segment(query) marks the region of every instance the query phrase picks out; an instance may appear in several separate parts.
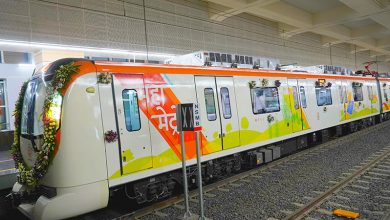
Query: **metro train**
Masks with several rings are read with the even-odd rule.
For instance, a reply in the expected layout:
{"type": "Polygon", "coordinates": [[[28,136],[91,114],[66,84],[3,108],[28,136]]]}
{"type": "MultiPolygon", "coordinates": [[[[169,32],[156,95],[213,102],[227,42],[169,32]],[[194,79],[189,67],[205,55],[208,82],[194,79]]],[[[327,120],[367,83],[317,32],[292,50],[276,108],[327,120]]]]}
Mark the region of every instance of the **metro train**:
{"type": "MultiPolygon", "coordinates": [[[[176,129],[176,105],[180,103],[199,103],[202,131],[201,132],[202,173],[204,182],[212,181],[235,172],[277,159],[313,144],[326,141],[329,137],[349,133],[389,118],[390,113],[389,100],[390,79],[367,76],[317,74],[266,70],[170,65],[158,65],[103,62],[69,58],[56,61],[35,72],[27,84],[27,91],[21,104],[30,106],[23,109],[21,116],[20,150],[26,166],[33,167],[42,141],[42,119],[40,115],[50,80],[60,66],[73,62],[79,66],[57,102],[56,120],[60,123],[56,131],[56,144],[54,157],[45,175],[40,179],[38,189],[32,192],[23,184],[16,182],[11,192],[19,210],[32,219],[60,219],[75,216],[106,207],[111,196],[116,193],[123,193],[141,204],[169,196],[182,185],[180,136],[176,129]],[[24,124],[31,125],[27,136],[24,124]]],[[[188,179],[191,184],[196,184],[195,167],[196,160],[194,132],[185,132],[185,154],[188,166],[188,179]]]]}

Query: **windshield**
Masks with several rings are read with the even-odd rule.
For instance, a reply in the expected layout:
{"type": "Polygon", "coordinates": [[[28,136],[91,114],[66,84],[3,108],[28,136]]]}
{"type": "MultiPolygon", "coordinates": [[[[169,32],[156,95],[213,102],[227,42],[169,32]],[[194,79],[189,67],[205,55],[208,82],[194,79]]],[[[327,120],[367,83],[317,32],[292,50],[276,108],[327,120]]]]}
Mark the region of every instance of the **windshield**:
{"type": "Polygon", "coordinates": [[[40,77],[32,80],[28,83],[23,102],[22,110],[21,127],[21,135],[30,135],[37,136],[43,134],[44,127],[42,119],[42,114],[44,101],[46,93],[45,84],[40,77]]]}

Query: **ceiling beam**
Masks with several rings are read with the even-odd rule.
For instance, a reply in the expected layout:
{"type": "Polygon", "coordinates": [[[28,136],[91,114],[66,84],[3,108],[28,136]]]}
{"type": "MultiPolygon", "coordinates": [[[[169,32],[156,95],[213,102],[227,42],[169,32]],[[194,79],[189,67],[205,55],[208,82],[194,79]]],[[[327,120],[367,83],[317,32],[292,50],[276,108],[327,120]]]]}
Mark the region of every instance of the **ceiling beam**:
{"type": "Polygon", "coordinates": [[[323,45],[332,45],[342,43],[352,43],[357,45],[361,51],[365,48],[381,54],[390,54],[390,51],[385,49],[390,43],[386,40],[382,40],[378,41],[369,36],[370,33],[378,33],[386,30],[380,24],[361,28],[352,29],[342,25],[344,22],[353,20],[366,19],[374,13],[384,10],[375,3],[378,0],[341,0],[345,5],[338,8],[315,14],[310,13],[302,9],[289,4],[283,1],[261,0],[241,0],[237,1],[233,0],[206,0],[208,1],[223,5],[228,8],[225,12],[231,9],[238,13],[244,12],[280,23],[281,33],[282,37],[287,37],[292,36],[297,33],[302,33],[308,31],[324,36],[321,40],[323,45]],[[364,5],[363,7],[354,2],[356,1],[364,5]],[[256,4],[248,8],[248,4],[256,4]],[[369,10],[364,10],[365,6],[369,10]],[[240,7],[235,7],[240,4],[240,7]],[[381,45],[381,47],[376,46],[381,45]]]}
{"type": "Polygon", "coordinates": [[[370,25],[358,28],[352,29],[351,30],[352,38],[358,38],[367,37],[369,33],[370,34],[380,33],[388,31],[388,29],[384,27],[383,26],[378,24],[373,24],[375,25],[370,25]]]}
{"type": "Polygon", "coordinates": [[[230,17],[246,12],[251,8],[256,7],[260,7],[275,3],[279,1],[280,0],[253,0],[248,3],[244,0],[237,1],[235,0],[214,0],[211,2],[215,4],[209,5],[209,16],[211,20],[220,21],[222,21],[230,17]],[[224,5],[229,5],[229,7],[223,6],[224,5]]]}

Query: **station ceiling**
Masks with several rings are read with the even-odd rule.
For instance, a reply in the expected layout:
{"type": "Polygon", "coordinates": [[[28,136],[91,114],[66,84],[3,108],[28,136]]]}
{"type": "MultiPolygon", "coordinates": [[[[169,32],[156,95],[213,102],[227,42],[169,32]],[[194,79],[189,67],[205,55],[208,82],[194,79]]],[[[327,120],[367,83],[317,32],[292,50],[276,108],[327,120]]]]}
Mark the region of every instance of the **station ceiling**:
{"type": "Polygon", "coordinates": [[[288,38],[302,33],[309,32],[321,35],[321,39],[324,46],[346,43],[351,45],[351,53],[365,51],[369,51],[371,57],[380,57],[385,61],[390,61],[390,0],[203,0],[208,2],[210,8],[209,12],[211,20],[222,21],[230,17],[246,13],[277,22],[281,30],[282,37],[288,38]]]}

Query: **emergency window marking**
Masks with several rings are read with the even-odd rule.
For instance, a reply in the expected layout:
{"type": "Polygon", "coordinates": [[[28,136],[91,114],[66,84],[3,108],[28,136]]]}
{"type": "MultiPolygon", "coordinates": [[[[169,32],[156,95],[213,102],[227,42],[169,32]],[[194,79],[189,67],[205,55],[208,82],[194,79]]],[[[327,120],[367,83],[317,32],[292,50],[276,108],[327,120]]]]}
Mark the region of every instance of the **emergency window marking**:
{"type": "Polygon", "coordinates": [[[212,121],[216,120],[217,116],[216,115],[216,109],[215,105],[214,92],[212,88],[205,88],[204,90],[205,102],[207,115],[207,119],[210,121],[212,121]]]}
{"type": "Polygon", "coordinates": [[[280,111],[280,106],[279,102],[278,89],[275,87],[264,87],[262,88],[259,87],[251,89],[252,107],[253,113],[256,114],[267,113],[276,112],[280,111]]]}
{"type": "Polygon", "coordinates": [[[316,87],[315,89],[316,93],[317,105],[319,106],[332,105],[331,89],[328,87],[316,87]]]}
{"type": "Polygon", "coordinates": [[[353,85],[353,91],[354,101],[363,101],[363,93],[362,86],[358,85],[360,86],[353,85]]]}
{"type": "Polygon", "coordinates": [[[300,86],[300,90],[301,104],[302,107],[305,108],[307,107],[307,103],[306,98],[304,86],[300,86]]]}
{"type": "Polygon", "coordinates": [[[221,95],[221,99],[222,105],[223,115],[225,119],[230,119],[232,117],[230,101],[229,91],[227,87],[222,87],[220,90],[221,95]]]}
{"type": "Polygon", "coordinates": [[[126,129],[131,132],[132,131],[136,131],[140,130],[141,126],[139,109],[138,102],[138,98],[136,90],[132,89],[130,90],[124,90],[122,91],[122,95],[124,110],[126,129]]]}

